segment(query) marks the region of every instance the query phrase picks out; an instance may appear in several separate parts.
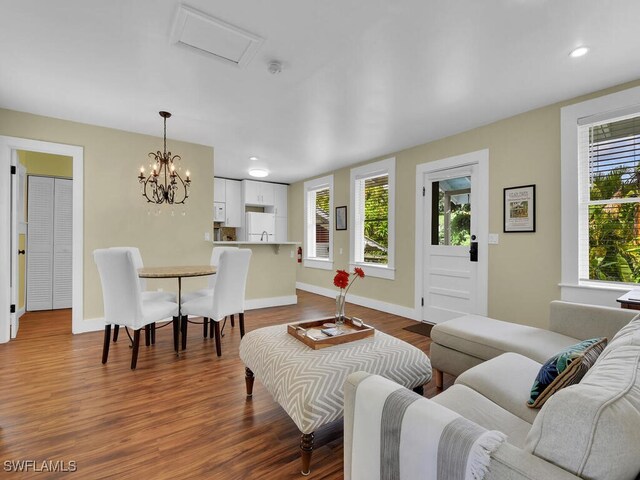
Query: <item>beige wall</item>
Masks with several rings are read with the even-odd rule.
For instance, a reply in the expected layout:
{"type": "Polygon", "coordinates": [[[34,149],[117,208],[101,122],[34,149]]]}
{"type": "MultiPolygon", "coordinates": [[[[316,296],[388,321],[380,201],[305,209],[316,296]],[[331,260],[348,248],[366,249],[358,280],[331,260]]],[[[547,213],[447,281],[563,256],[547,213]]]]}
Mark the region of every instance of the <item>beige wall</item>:
{"type": "Polygon", "coordinates": [[[18,158],[21,164],[25,166],[28,175],[37,175],[72,178],[73,174],[72,168],[73,166],[73,161],[72,157],[60,155],[56,155],[38,152],[22,151],[18,151],[18,158]]]}
{"type": "MultiPolygon", "coordinates": [[[[393,281],[374,278],[367,278],[354,284],[350,292],[364,297],[412,308],[414,304],[415,185],[416,165],[482,149],[489,149],[489,231],[500,235],[500,244],[489,246],[489,315],[495,318],[537,326],[548,326],[548,303],[559,298],[560,267],[560,110],[562,106],[639,85],[640,80],[597,93],[524,113],[492,124],[436,141],[370,160],[373,161],[395,156],[397,181],[396,198],[396,277],[393,281]],[[502,188],[536,183],[536,233],[502,233],[502,188]]],[[[289,233],[291,239],[301,241],[303,237],[303,181],[289,186],[289,233]]],[[[298,281],[331,289],[334,272],[298,267],[298,281]]],[[[334,206],[349,205],[349,168],[334,171],[334,206]]],[[[348,231],[334,231],[334,268],[348,267],[349,251],[348,231]]]]}
{"type": "Polygon", "coordinates": [[[249,248],[253,251],[247,283],[246,300],[263,299],[275,297],[287,297],[295,295],[296,283],[296,257],[291,258],[291,252],[296,250],[290,245],[282,245],[276,255],[274,245],[238,245],[242,248],[249,248]]]}
{"type": "MultiPolygon", "coordinates": [[[[92,255],[93,249],[121,245],[139,246],[147,265],[167,265],[208,263],[212,246],[204,240],[204,232],[211,232],[213,195],[213,148],[168,139],[171,152],[180,154],[191,172],[193,181],[184,217],[177,210],[175,216],[170,215],[171,208],[164,208],[161,216],[147,215],[148,207],[141,197],[140,188],[136,178],[141,164],[147,164],[147,153],[161,149],[161,138],[0,109],[0,135],[4,135],[80,146],[84,147],[84,319],[98,318],[102,316],[102,299],[99,279],[92,255]]],[[[175,281],[149,282],[150,289],[160,286],[167,290],[176,290],[175,281]]],[[[185,288],[205,286],[206,278],[186,282],[185,288]]],[[[160,132],[161,126],[160,119],[157,126],[160,132]]]]}

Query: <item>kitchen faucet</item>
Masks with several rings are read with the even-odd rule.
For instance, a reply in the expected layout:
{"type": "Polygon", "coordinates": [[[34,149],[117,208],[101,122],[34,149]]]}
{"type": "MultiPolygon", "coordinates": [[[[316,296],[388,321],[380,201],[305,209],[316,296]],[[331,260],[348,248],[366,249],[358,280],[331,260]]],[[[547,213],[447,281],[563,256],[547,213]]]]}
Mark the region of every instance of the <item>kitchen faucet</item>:
{"type": "Polygon", "coordinates": [[[266,234],[266,241],[268,241],[268,235],[269,235],[267,231],[266,230],[262,232],[260,240],[262,242],[266,234]]]}

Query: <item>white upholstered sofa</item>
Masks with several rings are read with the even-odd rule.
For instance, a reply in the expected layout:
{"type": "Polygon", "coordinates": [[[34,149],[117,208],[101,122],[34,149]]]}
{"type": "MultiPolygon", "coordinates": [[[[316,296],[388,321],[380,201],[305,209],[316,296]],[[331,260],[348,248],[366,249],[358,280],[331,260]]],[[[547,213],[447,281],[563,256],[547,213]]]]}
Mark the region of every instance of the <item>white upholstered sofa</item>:
{"type": "MultiPolygon", "coordinates": [[[[496,341],[487,345],[473,345],[474,339],[467,339],[472,348],[456,359],[461,371],[454,385],[432,399],[420,399],[415,404],[426,410],[436,402],[489,430],[499,430],[507,435],[507,442],[492,454],[487,479],[563,479],[634,480],[640,473],[640,317],[629,321],[630,311],[555,302],[552,306],[551,325],[558,337],[534,330],[513,330],[513,346],[519,353],[509,351],[509,332],[513,324],[504,325],[508,332],[499,332],[499,325],[483,322],[483,328],[491,327],[496,341]],[[610,340],[608,345],[580,383],[557,391],[539,410],[529,408],[526,404],[533,381],[543,362],[565,346],[595,336],[607,336],[610,340]],[[544,350],[534,359],[531,347],[536,343],[544,350]]],[[[363,382],[389,383],[386,379],[359,372],[349,377],[345,386],[345,479],[358,479],[358,472],[353,470],[353,444],[354,426],[360,424],[354,419],[356,391],[363,382]]]]}

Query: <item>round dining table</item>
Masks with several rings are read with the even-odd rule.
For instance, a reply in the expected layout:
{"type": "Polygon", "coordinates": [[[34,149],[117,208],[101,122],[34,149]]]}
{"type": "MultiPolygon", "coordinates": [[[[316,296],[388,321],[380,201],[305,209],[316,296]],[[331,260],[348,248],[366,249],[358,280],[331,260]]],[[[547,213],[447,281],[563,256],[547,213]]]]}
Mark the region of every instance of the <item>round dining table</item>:
{"type": "Polygon", "coordinates": [[[152,267],[146,267],[138,269],[138,276],[141,278],[178,278],[178,319],[180,319],[181,325],[179,329],[177,324],[174,320],[174,348],[178,353],[178,330],[180,331],[182,338],[182,349],[186,349],[186,341],[187,319],[182,317],[181,310],[181,300],[182,278],[205,276],[216,274],[216,267],[209,265],[196,265],[194,266],[174,266],[152,267]]]}

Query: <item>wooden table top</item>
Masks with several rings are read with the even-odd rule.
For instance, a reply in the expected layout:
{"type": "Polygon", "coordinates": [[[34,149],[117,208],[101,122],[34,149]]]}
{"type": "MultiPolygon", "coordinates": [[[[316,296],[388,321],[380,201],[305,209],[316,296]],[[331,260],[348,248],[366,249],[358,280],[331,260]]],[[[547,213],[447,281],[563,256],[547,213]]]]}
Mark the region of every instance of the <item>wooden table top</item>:
{"type": "Polygon", "coordinates": [[[138,275],[142,278],[168,278],[191,277],[204,276],[211,275],[216,273],[216,267],[209,265],[198,265],[194,266],[177,266],[155,267],[147,267],[138,269],[138,275]]]}

